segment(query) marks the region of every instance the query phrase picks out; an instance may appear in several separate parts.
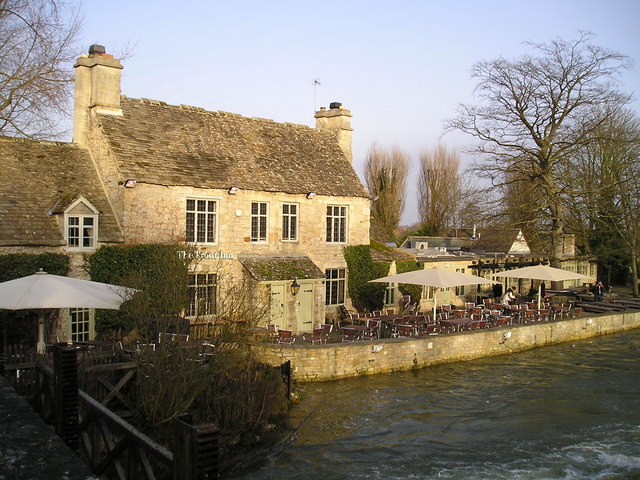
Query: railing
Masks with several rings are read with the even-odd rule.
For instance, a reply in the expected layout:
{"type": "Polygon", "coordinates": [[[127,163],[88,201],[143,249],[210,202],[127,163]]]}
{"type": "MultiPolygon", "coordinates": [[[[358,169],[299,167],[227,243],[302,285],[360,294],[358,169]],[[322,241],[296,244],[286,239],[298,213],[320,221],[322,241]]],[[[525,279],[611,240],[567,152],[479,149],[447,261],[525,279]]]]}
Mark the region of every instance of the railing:
{"type": "Polygon", "coordinates": [[[69,447],[85,459],[95,473],[104,477],[122,480],[134,479],[151,480],[169,479],[176,480],[189,480],[217,478],[219,467],[218,442],[218,429],[214,424],[192,425],[186,415],[173,420],[174,439],[171,451],[155,442],[86,393],[77,389],[77,348],[55,345],[54,350],[54,369],[41,360],[36,362],[37,389],[34,399],[35,408],[47,422],[55,425],[57,434],[63,438],[69,447]]]}
{"type": "MultiPolygon", "coordinates": [[[[179,480],[189,480],[217,478],[220,470],[219,443],[219,429],[213,424],[192,425],[189,415],[183,415],[173,420],[171,449],[161,446],[107,407],[114,398],[118,400],[117,407],[125,406],[124,413],[128,413],[129,401],[123,393],[123,389],[136,373],[136,364],[132,362],[113,363],[116,357],[110,359],[100,355],[96,359],[76,347],[59,344],[53,346],[53,354],[36,360],[25,352],[21,357],[13,354],[9,372],[14,379],[14,384],[22,385],[30,394],[30,399],[35,409],[47,423],[54,425],[56,433],[89,464],[94,473],[105,478],[123,480],[127,479],[156,480],[164,479],[179,480]],[[78,388],[78,373],[79,369],[87,377],[95,378],[91,386],[92,394],[101,393],[95,397],[78,388]],[[48,362],[47,358],[53,358],[53,369],[48,362]],[[102,376],[105,372],[112,376],[102,376]]],[[[289,398],[291,393],[291,363],[288,361],[279,367],[289,398]]]]}

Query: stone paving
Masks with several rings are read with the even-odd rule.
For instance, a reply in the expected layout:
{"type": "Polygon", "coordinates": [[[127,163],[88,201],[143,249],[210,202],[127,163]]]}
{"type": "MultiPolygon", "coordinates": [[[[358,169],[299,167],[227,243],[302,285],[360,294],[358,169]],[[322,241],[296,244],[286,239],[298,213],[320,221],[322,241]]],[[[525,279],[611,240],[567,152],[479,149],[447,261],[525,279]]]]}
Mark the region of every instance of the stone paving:
{"type": "Polygon", "coordinates": [[[53,427],[46,424],[24,399],[17,394],[4,377],[0,374],[0,480],[99,480],[92,473],[88,466],[54,433],[53,427]]]}

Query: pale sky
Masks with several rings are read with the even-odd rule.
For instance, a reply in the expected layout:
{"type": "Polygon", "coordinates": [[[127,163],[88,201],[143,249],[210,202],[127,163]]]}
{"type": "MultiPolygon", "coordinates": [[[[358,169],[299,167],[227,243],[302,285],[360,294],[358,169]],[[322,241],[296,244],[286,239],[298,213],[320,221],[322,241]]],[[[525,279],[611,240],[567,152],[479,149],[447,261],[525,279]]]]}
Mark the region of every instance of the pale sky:
{"type": "Polygon", "coordinates": [[[640,0],[545,0],[529,1],[509,0],[427,1],[327,0],[323,1],[287,0],[171,0],[76,0],[85,21],[80,43],[85,53],[91,44],[105,45],[108,53],[118,54],[129,46],[132,55],[123,61],[122,90],[124,95],[231,112],[245,116],[315,126],[314,110],[337,100],[352,113],[354,167],[361,177],[366,153],[374,143],[386,148],[396,145],[411,157],[412,170],[403,224],[417,222],[415,181],[419,153],[440,143],[462,150],[471,140],[459,134],[442,137],[444,120],[454,117],[458,103],[473,101],[473,82],[469,75],[474,62],[501,57],[513,59],[527,52],[524,41],[547,42],[553,38],[576,39],[580,30],[595,33],[592,43],[625,54],[635,61],[634,70],[623,75],[621,90],[634,94],[633,107],[640,112],[640,0]]]}

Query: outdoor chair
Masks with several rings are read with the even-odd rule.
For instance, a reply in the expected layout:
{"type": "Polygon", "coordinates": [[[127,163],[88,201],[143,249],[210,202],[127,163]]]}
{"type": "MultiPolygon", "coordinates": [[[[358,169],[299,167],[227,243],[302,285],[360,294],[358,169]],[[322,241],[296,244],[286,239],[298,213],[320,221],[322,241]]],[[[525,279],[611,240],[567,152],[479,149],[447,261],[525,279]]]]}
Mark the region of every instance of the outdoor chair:
{"type": "Polygon", "coordinates": [[[277,344],[292,345],[295,341],[295,336],[294,338],[291,330],[278,330],[277,335],[277,344]]]}
{"type": "Polygon", "coordinates": [[[358,332],[354,329],[346,327],[345,326],[342,330],[343,337],[342,338],[342,342],[354,342],[360,339],[358,332]]]}
{"type": "Polygon", "coordinates": [[[398,338],[399,337],[405,338],[414,336],[414,329],[413,325],[407,324],[401,324],[396,326],[398,338]]]}
{"type": "Polygon", "coordinates": [[[364,331],[365,338],[371,340],[379,338],[380,319],[368,319],[367,324],[368,330],[364,331]]]}
{"type": "Polygon", "coordinates": [[[320,328],[315,328],[311,333],[307,333],[303,334],[303,340],[307,341],[311,341],[312,345],[317,343],[319,344],[326,343],[327,338],[324,334],[324,330],[321,326],[320,328]]]}

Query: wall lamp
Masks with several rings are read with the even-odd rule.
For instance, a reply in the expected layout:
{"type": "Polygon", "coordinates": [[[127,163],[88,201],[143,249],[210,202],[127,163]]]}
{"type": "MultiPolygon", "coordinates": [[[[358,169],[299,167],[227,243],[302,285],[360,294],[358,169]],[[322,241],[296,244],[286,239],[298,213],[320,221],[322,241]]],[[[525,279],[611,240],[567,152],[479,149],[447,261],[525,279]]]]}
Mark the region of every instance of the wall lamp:
{"type": "Polygon", "coordinates": [[[300,289],[300,285],[297,281],[297,279],[295,276],[294,279],[290,286],[291,295],[296,296],[300,289]]]}
{"type": "Polygon", "coordinates": [[[505,343],[507,340],[511,338],[512,334],[512,332],[511,331],[507,331],[503,333],[503,341],[498,343],[500,344],[500,345],[505,343]]]}
{"type": "Polygon", "coordinates": [[[233,186],[229,188],[228,193],[228,194],[233,195],[235,195],[237,193],[238,189],[238,187],[233,186]]]}
{"type": "Polygon", "coordinates": [[[306,194],[306,198],[309,199],[311,199],[316,196],[316,193],[314,192],[310,192],[306,194]]]}
{"type": "Polygon", "coordinates": [[[124,187],[127,188],[133,188],[136,186],[137,182],[135,179],[127,179],[124,183],[124,187]]]}

